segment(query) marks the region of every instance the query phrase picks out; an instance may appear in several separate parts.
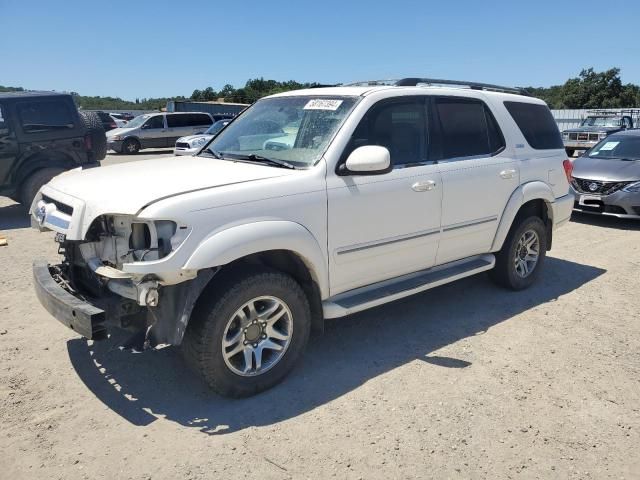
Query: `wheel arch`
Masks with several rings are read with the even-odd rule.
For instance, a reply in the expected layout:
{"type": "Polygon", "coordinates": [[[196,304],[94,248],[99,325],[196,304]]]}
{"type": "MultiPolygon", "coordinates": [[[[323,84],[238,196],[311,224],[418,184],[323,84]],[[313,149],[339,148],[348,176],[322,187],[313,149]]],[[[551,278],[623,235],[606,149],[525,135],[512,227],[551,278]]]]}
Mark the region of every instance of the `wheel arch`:
{"type": "Polygon", "coordinates": [[[551,250],[552,240],[553,212],[552,204],[555,200],[552,190],[548,185],[540,181],[536,181],[526,183],[515,190],[506,205],[492,244],[491,252],[499,251],[502,247],[507,236],[512,227],[519,219],[529,216],[537,216],[541,218],[545,224],[547,233],[547,250],[551,250]]]}
{"type": "Polygon", "coordinates": [[[46,168],[56,168],[71,169],[80,166],[75,163],[72,157],[62,152],[56,151],[49,151],[35,154],[23,159],[17,169],[15,175],[15,184],[20,185],[30,176],[37,171],[46,168]]]}

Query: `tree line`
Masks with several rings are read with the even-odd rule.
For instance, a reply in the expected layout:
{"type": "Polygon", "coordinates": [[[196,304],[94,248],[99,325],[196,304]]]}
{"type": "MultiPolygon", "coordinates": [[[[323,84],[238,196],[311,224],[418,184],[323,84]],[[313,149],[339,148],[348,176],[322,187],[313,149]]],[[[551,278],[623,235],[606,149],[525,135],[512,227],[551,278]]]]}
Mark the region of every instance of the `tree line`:
{"type": "MultiPolygon", "coordinates": [[[[614,68],[598,73],[592,67],[581,71],[577,77],[569,79],[562,85],[547,87],[526,87],[525,89],[530,95],[543,99],[552,109],[575,108],[625,108],[640,107],[640,86],[633,84],[623,84],[620,75],[620,68],[614,68]]],[[[153,98],[136,98],[133,102],[116,97],[84,96],[71,91],[79,107],[86,109],[107,110],[158,110],[166,106],[167,101],[173,100],[214,101],[221,100],[227,102],[250,104],[265,96],[291,90],[324,86],[315,82],[301,83],[293,80],[285,81],[267,80],[263,78],[248,79],[243,87],[237,88],[227,83],[218,92],[211,87],[194,90],[190,97],[181,96],[153,98]]],[[[0,87],[0,91],[23,91],[20,87],[0,87]]]]}

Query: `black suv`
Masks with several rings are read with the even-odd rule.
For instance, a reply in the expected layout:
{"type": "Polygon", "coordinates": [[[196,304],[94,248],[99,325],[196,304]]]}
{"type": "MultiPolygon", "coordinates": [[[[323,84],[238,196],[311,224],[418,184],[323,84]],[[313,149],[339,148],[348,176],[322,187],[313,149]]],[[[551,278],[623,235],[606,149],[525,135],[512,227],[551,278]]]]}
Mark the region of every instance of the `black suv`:
{"type": "Polygon", "coordinates": [[[51,92],[0,92],[0,195],[7,196],[23,204],[28,206],[42,185],[61,172],[81,166],[86,167],[98,166],[106,154],[106,136],[99,117],[93,112],[79,112],[71,95],[51,92]]]}

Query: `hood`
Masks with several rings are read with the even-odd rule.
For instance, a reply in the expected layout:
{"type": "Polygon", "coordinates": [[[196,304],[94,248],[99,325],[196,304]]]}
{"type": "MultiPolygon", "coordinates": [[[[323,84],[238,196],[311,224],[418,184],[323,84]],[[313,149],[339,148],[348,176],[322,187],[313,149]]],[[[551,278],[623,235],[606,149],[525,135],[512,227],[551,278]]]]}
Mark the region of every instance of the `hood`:
{"type": "Polygon", "coordinates": [[[579,127],[565,130],[561,133],[568,133],[601,132],[614,132],[622,129],[619,127],[615,127],[593,126],[587,126],[583,127],[579,127]]]}
{"type": "Polygon", "coordinates": [[[191,143],[192,141],[203,138],[207,141],[213,137],[213,135],[201,134],[197,134],[199,135],[194,135],[186,136],[178,138],[177,142],[191,143]]]}
{"type": "Polygon", "coordinates": [[[129,128],[125,127],[121,127],[110,130],[106,132],[106,137],[108,138],[112,137],[116,135],[125,135],[135,130],[138,130],[135,128],[129,128]]]}
{"type": "Polygon", "coordinates": [[[612,159],[585,157],[578,157],[573,164],[573,176],[577,178],[594,180],[611,181],[636,181],[640,180],[640,160],[630,161],[612,159]]]}
{"type": "Polygon", "coordinates": [[[157,200],[192,191],[213,188],[236,183],[247,182],[293,174],[296,170],[290,170],[258,164],[221,160],[205,157],[193,157],[175,156],[93,168],[86,170],[75,170],[59,175],[46,185],[47,193],[55,199],[55,191],[61,192],[84,203],[85,207],[84,219],[92,219],[100,215],[109,213],[120,214],[135,214],[141,209],[157,200]]]}

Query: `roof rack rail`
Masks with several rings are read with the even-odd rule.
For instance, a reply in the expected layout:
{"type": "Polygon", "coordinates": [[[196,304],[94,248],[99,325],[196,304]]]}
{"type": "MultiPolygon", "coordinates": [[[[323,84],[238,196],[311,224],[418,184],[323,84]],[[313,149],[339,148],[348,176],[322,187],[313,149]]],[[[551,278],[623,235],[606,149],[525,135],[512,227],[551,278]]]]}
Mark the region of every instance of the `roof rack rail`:
{"type": "Polygon", "coordinates": [[[395,84],[397,86],[416,86],[420,84],[435,85],[465,86],[475,90],[482,90],[523,95],[529,95],[523,88],[515,87],[506,87],[497,85],[475,82],[425,78],[413,78],[411,77],[398,80],[395,84]]]}
{"type": "Polygon", "coordinates": [[[599,115],[604,116],[624,116],[622,115],[640,116],[640,109],[588,109],[587,114],[599,115]]]}
{"type": "Polygon", "coordinates": [[[357,86],[393,86],[397,84],[397,80],[393,79],[384,79],[382,80],[373,80],[359,81],[342,84],[342,86],[356,87],[357,86]]]}

